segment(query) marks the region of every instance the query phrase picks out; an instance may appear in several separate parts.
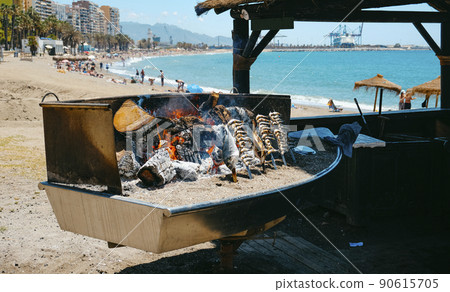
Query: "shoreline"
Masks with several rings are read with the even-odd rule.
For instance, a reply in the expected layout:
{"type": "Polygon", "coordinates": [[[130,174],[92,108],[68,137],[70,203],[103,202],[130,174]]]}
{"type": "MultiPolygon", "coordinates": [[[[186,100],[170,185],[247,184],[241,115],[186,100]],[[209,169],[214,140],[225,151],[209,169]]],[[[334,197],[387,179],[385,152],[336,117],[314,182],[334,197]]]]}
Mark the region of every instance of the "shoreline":
{"type": "MultiPolygon", "coordinates": [[[[84,75],[78,72],[59,73],[51,56],[35,57],[32,62],[24,61],[9,55],[0,66],[0,120],[7,121],[42,121],[42,113],[39,104],[43,95],[49,92],[53,92],[62,100],[95,98],[173,92],[177,92],[177,87],[166,81],[165,87],[161,87],[156,79],[154,85],[150,86],[147,80],[144,84],[116,84],[110,81],[114,79],[124,79],[121,75],[103,69],[100,73],[104,74],[103,79],[84,75]]],[[[328,110],[326,104],[306,104],[293,100],[293,105],[298,108],[292,108],[292,117],[337,114],[328,110]]],[[[120,57],[114,58],[102,58],[99,54],[96,60],[97,68],[101,61],[105,62],[116,63],[121,61],[120,57]]],[[[148,57],[148,55],[128,54],[126,58],[148,57]]],[[[229,53],[225,50],[216,50],[215,53],[229,53]]],[[[344,113],[355,112],[350,109],[344,108],[344,113]]],[[[151,54],[161,56],[169,56],[167,52],[163,54],[151,54]]],[[[193,53],[199,54],[212,53],[207,51],[193,53]]]]}

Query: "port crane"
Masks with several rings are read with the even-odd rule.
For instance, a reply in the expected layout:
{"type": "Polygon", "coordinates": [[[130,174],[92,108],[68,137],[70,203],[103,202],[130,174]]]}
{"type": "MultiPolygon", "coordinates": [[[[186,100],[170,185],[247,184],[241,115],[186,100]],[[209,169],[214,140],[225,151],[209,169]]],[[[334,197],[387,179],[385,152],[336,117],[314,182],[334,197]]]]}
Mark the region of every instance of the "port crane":
{"type": "Polygon", "coordinates": [[[340,25],[330,33],[324,36],[330,38],[330,46],[339,47],[359,45],[362,45],[362,40],[363,22],[359,27],[350,32],[349,28],[345,25],[340,25]]]}

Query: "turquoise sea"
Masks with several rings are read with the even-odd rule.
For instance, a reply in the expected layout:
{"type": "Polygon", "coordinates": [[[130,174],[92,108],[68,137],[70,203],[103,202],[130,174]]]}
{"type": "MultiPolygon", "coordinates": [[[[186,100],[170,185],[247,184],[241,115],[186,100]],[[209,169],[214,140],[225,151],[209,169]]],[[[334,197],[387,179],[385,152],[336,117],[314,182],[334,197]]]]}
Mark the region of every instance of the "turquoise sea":
{"type": "MultiPolygon", "coordinates": [[[[373,77],[378,73],[383,75],[387,79],[401,86],[406,89],[433,79],[440,75],[440,68],[438,59],[432,51],[347,51],[343,52],[263,52],[253,66],[251,72],[251,93],[260,93],[287,94],[292,96],[292,102],[300,104],[325,106],[329,98],[333,98],[336,104],[348,108],[356,109],[352,98],[357,97],[364,110],[369,110],[373,109],[374,90],[366,92],[365,90],[353,91],[354,82],[373,77]]],[[[122,63],[113,64],[111,71],[126,77],[134,76],[136,69],[144,69],[147,76],[159,77],[159,68],[164,71],[167,83],[175,85],[174,79],[182,79],[188,84],[198,84],[207,91],[213,90],[225,92],[229,92],[232,87],[232,53],[221,53],[223,54],[182,55],[155,57],[128,60],[124,68],[122,63]]],[[[384,92],[384,109],[398,109],[398,100],[396,94],[384,92]]],[[[412,103],[413,108],[420,108],[423,98],[419,98],[412,103]]]]}

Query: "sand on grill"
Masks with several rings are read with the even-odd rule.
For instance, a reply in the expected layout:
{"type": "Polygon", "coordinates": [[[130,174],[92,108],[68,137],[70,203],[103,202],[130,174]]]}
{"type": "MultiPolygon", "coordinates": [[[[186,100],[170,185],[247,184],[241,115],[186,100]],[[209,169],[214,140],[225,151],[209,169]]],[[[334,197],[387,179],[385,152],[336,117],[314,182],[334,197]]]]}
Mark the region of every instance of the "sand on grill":
{"type": "MultiPolygon", "coordinates": [[[[194,182],[182,181],[171,182],[162,187],[156,188],[146,188],[137,180],[123,182],[123,194],[132,198],[158,205],[170,207],[182,206],[247,196],[259,192],[282,188],[287,185],[298,183],[310,179],[316,174],[328,167],[336,158],[336,151],[334,147],[327,146],[325,151],[317,151],[317,155],[312,155],[304,156],[296,155],[297,165],[294,165],[290,159],[287,159],[290,166],[284,166],[281,160],[277,161],[277,170],[275,170],[269,161],[266,173],[262,175],[260,166],[252,170],[253,179],[249,179],[247,172],[242,171],[238,173],[238,183],[233,183],[230,176],[217,176],[202,178],[194,182]]],[[[288,154],[285,158],[290,158],[288,154]]]]}

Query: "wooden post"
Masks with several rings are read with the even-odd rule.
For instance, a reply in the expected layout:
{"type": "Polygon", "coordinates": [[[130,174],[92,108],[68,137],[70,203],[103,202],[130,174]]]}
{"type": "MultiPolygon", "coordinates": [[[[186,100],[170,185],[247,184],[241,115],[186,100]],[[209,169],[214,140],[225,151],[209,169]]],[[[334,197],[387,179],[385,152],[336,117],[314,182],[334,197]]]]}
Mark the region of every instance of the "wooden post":
{"type": "Polygon", "coordinates": [[[377,86],[376,91],[376,95],[375,96],[374,107],[373,112],[377,111],[376,110],[377,99],[378,93],[379,88],[377,86]]]}
{"type": "MultiPolygon", "coordinates": [[[[249,22],[243,19],[233,19],[233,30],[232,34],[233,42],[233,56],[235,60],[236,55],[242,56],[245,48],[247,44],[249,37],[249,22]]],[[[233,82],[234,92],[243,93],[250,93],[250,71],[237,68],[233,61],[233,82]]]]}
{"type": "Polygon", "coordinates": [[[450,21],[447,20],[441,23],[441,46],[442,56],[446,56],[448,58],[445,61],[441,60],[441,108],[450,109],[450,63],[448,59],[450,56],[450,21]]]}
{"type": "Polygon", "coordinates": [[[383,88],[380,89],[380,93],[379,108],[379,115],[381,115],[382,111],[383,95],[383,88]]]}

